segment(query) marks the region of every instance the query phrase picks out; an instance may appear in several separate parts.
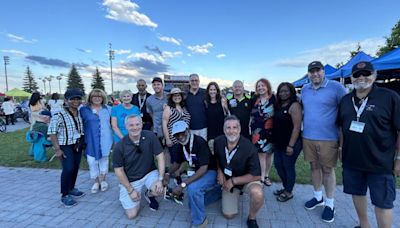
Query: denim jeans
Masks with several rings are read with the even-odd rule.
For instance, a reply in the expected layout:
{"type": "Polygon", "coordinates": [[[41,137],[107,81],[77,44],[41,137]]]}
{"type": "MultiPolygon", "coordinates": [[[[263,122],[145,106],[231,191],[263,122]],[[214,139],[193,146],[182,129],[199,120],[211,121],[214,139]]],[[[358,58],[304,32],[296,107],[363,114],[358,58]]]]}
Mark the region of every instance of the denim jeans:
{"type": "Polygon", "coordinates": [[[215,170],[208,170],[201,178],[192,183],[188,185],[187,189],[187,193],[189,202],[189,207],[191,211],[192,225],[200,225],[204,220],[206,216],[205,213],[205,209],[206,203],[209,204],[220,198],[221,194],[219,194],[219,198],[217,196],[214,192],[215,187],[221,188],[217,184],[217,180],[216,178],[217,174],[215,170]],[[208,194],[206,193],[213,190],[213,194],[208,194]]]}
{"type": "Polygon", "coordinates": [[[286,149],[287,148],[283,149],[274,148],[274,164],[280,178],[281,178],[283,187],[286,191],[292,193],[295,182],[296,177],[295,164],[298,157],[302,149],[302,140],[298,139],[293,148],[293,153],[290,157],[286,153],[286,149]]]}
{"type": "Polygon", "coordinates": [[[62,196],[68,195],[69,191],[71,191],[75,186],[81,159],[82,155],[82,151],[78,149],[78,151],[74,149],[74,145],[61,145],[60,148],[64,153],[66,157],[61,160],[62,167],[61,180],[61,190],[62,196]]]}

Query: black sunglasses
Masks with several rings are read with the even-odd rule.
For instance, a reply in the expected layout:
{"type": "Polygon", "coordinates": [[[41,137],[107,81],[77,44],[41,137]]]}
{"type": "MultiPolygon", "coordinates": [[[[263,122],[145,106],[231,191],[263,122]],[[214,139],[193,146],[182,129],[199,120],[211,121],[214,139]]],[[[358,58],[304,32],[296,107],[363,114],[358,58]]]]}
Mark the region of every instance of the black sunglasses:
{"type": "Polygon", "coordinates": [[[359,71],[352,75],[353,78],[359,78],[361,76],[368,77],[372,75],[372,72],[368,71],[359,71]]]}

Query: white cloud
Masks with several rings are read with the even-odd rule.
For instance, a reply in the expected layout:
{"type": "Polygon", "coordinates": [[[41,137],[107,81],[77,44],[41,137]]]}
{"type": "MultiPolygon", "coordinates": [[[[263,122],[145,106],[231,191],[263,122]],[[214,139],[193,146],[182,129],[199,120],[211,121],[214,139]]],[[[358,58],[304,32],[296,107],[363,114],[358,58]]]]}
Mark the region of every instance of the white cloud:
{"type": "Polygon", "coordinates": [[[127,50],[121,49],[119,50],[114,50],[114,54],[118,55],[125,54],[130,54],[131,52],[131,50],[127,50]]]}
{"type": "Polygon", "coordinates": [[[30,40],[24,38],[24,37],[16,35],[9,33],[7,35],[8,39],[9,37],[11,41],[16,42],[30,43],[34,43],[38,41],[34,39],[30,40]]]}
{"type": "Polygon", "coordinates": [[[12,50],[13,49],[9,50],[0,50],[4,53],[7,53],[12,54],[16,56],[20,56],[22,57],[27,56],[27,53],[17,50],[12,50]]]}
{"type": "Polygon", "coordinates": [[[166,42],[172,43],[178,45],[178,46],[181,45],[180,41],[179,41],[176,39],[172,37],[169,37],[163,36],[158,38],[161,39],[159,40],[166,42]]]}
{"type": "Polygon", "coordinates": [[[128,56],[127,58],[135,58],[147,60],[152,62],[156,62],[159,61],[164,62],[164,59],[160,56],[153,55],[145,52],[141,53],[135,53],[128,56]]]}
{"type": "Polygon", "coordinates": [[[209,49],[213,47],[213,44],[209,42],[206,44],[202,45],[188,46],[188,49],[192,51],[192,53],[197,54],[205,54],[209,53],[209,49]]]}
{"type": "Polygon", "coordinates": [[[215,56],[219,59],[223,59],[222,58],[226,57],[226,55],[222,53],[215,56]]]}
{"type": "Polygon", "coordinates": [[[361,50],[373,57],[379,48],[379,47],[385,44],[385,39],[381,38],[370,38],[360,41],[344,41],[319,48],[315,49],[307,50],[292,58],[288,58],[279,60],[274,63],[275,66],[282,67],[306,67],[308,63],[315,60],[319,60],[325,64],[329,64],[333,66],[340,62],[346,63],[350,57],[350,51],[354,51],[356,48],[359,42],[361,46],[361,50]]]}
{"type": "Polygon", "coordinates": [[[179,51],[174,52],[164,51],[162,53],[162,57],[167,58],[165,59],[170,58],[174,58],[182,55],[183,53],[179,51]]]}
{"type": "Polygon", "coordinates": [[[107,7],[107,13],[106,18],[113,20],[129,23],[141,26],[147,26],[153,28],[157,28],[158,25],[152,21],[149,17],[144,14],[138,12],[139,8],[140,8],[136,3],[132,2],[129,0],[104,0],[103,5],[107,7]]]}

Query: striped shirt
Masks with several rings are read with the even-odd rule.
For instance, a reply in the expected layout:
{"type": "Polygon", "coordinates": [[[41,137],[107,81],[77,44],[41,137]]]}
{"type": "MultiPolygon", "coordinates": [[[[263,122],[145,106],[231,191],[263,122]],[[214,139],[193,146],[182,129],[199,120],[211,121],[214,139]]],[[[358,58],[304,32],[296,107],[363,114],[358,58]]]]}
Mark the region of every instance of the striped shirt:
{"type": "Polygon", "coordinates": [[[80,116],[79,111],[77,117],[73,117],[64,109],[52,117],[48,129],[48,135],[56,135],[58,140],[59,145],[70,145],[75,144],[78,139],[83,135],[83,129],[82,120],[80,116]],[[75,122],[79,125],[75,127],[75,122]],[[76,118],[74,122],[73,118],[76,118]]]}
{"type": "Polygon", "coordinates": [[[189,127],[191,117],[187,109],[184,107],[182,112],[179,112],[176,108],[172,107],[170,107],[171,113],[170,112],[170,117],[167,125],[170,138],[173,144],[177,144],[178,142],[176,138],[172,135],[172,128],[173,124],[177,122],[182,120],[188,124],[189,127]]]}

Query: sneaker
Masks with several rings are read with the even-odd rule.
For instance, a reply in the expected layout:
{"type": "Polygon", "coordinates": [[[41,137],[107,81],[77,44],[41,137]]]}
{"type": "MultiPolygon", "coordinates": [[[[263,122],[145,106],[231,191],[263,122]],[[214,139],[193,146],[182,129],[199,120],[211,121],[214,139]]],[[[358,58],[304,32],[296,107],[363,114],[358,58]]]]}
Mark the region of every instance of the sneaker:
{"type": "Polygon", "coordinates": [[[192,225],[191,228],[206,228],[208,224],[208,221],[207,216],[202,223],[203,224],[196,225],[192,225]]]}
{"type": "Polygon", "coordinates": [[[95,182],[91,188],[91,193],[95,194],[96,193],[99,191],[100,185],[98,182],[95,182]]]}
{"type": "Polygon", "coordinates": [[[61,198],[61,203],[65,206],[63,207],[69,208],[76,205],[78,203],[69,195],[67,195],[61,198]]]}
{"type": "Polygon", "coordinates": [[[109,185],[108,184],[106,181],[102,181],[100,185],[101,187],[101,191],[103,192],[107,190],[108,190],[109,185]]]}
{"type": "Polygon", "coordinates": [[[69,192],[69,195],[73,197],[74,198],[80,198],[86,195],[85,194],[85,193],[78,190],[78,189],[75,188],[73,189],[69,192]]]}
{"type": "Polygon", "coordinates": [[[159,203],[157,201],[154,196],[149,196],[149,190],[147,190],[144,195],[144,196],[146,200],[149,204],[150,209],[153,211],[157,211],[159,207],[159,203]]]}
{"type": "Polygon", "coordinates": [[[258,225],[256,220],[254,219],[249,219],[248,217],[247,222],[247,227],[250,228],[258,228],[258,225]]]}
{"type": "Polygon", "coordinates": [[[305,209],[310,210],[311,210],[317,207],[318,206],[323,206],[324,204],[324,202],[323,197],[319,202],[316,198],[312,198],[312,199],[306,202],[305,205],[305,209]]]}
{"type": "Polygon", "coordinates": [[[329,223],[333,222],[334,220],[335,209],[333,208],[332,210],[329,206],[325,206],[325,207],[322,214],[322,220],[329,223]]]}

